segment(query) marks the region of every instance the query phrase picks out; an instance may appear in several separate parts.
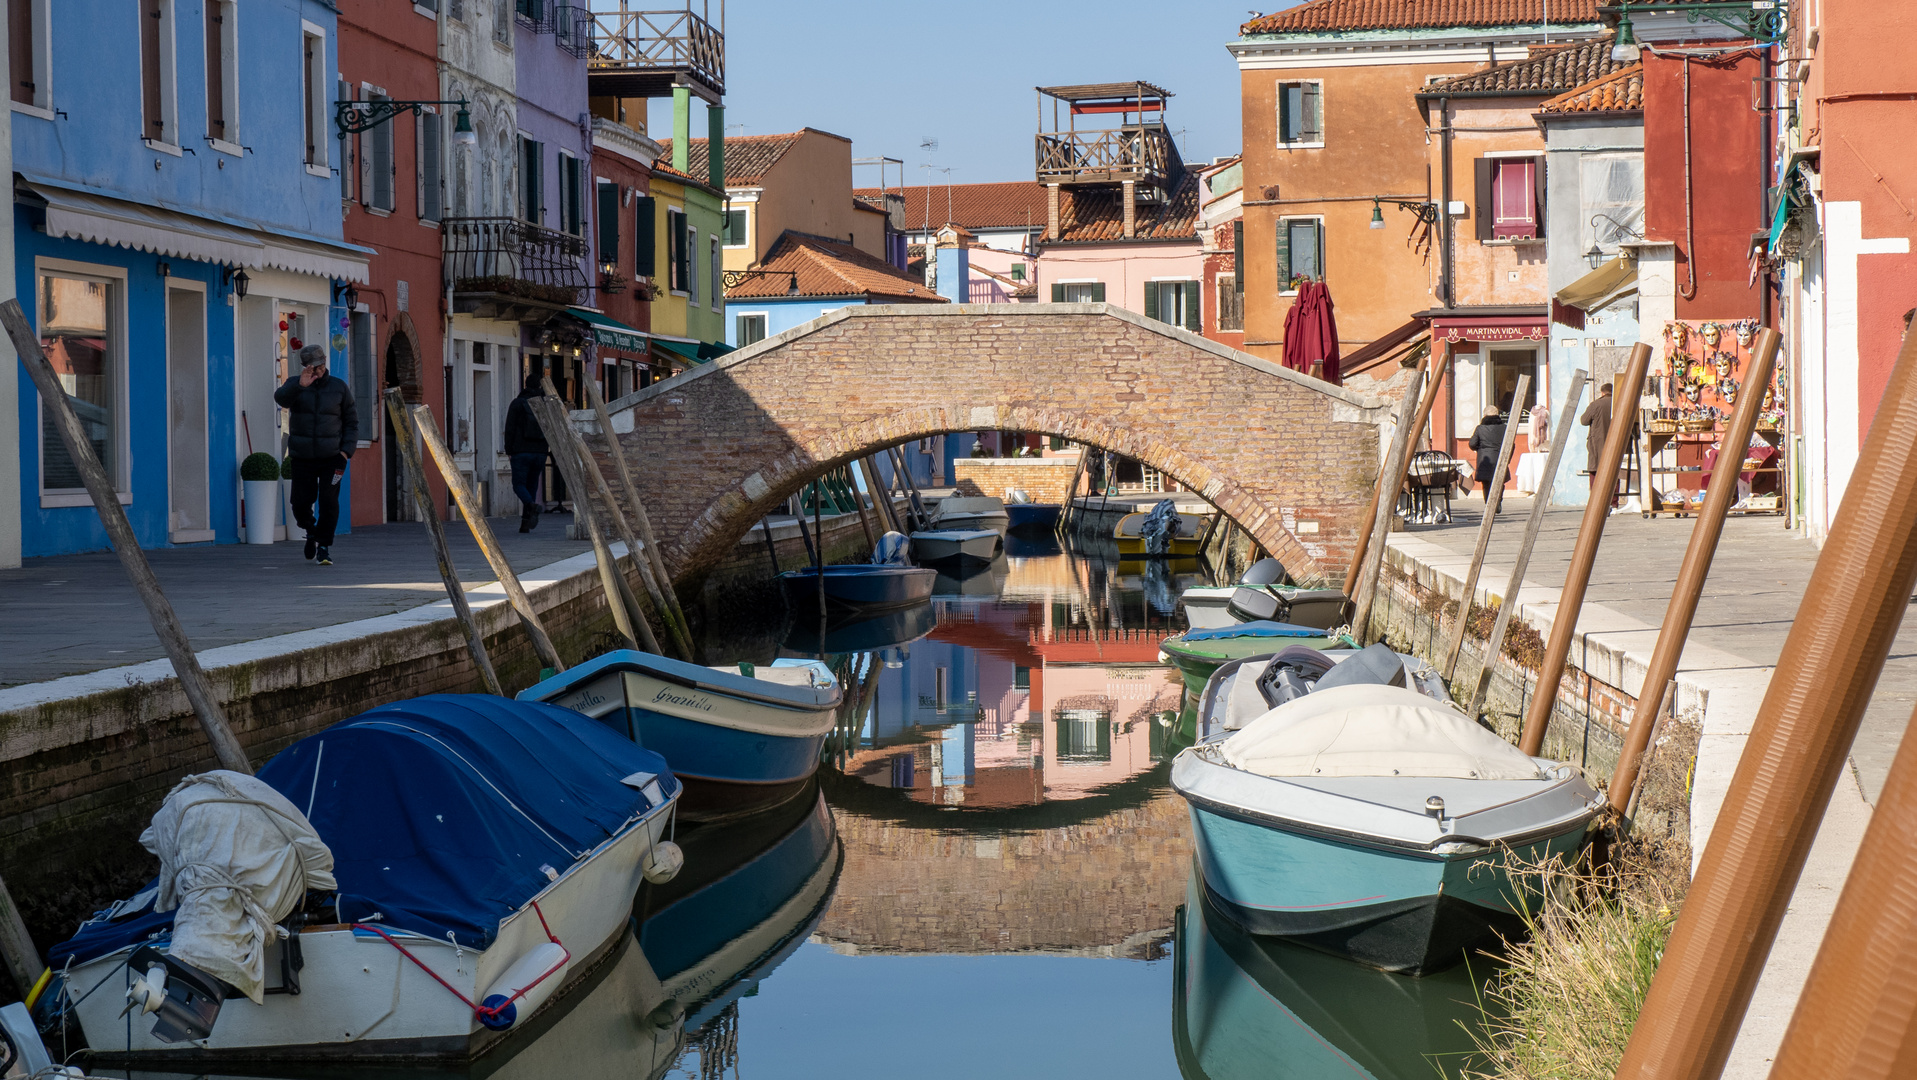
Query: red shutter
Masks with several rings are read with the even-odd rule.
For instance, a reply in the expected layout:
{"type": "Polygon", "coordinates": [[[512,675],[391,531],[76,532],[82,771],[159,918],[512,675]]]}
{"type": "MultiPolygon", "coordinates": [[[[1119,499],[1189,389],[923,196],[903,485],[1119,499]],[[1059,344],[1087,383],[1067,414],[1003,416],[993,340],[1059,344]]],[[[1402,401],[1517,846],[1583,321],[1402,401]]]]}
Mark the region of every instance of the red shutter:
{"type": "Polygon", "coordinates": [[[8,0],[10,63],[13,101],[30,105],[34,104],[37,88],[33,60],[33,29],[32,10],[34,0],[8,0]]]}

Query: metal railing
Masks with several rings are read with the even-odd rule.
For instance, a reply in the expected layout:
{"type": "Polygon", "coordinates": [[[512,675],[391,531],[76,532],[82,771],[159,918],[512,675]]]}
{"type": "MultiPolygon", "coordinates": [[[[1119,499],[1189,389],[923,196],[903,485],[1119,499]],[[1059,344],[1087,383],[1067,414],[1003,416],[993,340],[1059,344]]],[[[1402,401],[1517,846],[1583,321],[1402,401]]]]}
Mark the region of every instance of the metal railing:
{"type": "Polygon", "coordinates": [[[511,217],[452,217],[442,221],[445,280],[456,293],[493,293],[555,304],[572,304],[588,283],[584,262],[588,252],[586,238],[552,230],[511,217]]]}
{"type": "Polygon", "coordinates": [[[681,70],[715,88],[723,90],[725,67],[723,32],[691,10],[593,12],[597,29],[590,69],[596,72],[666,70],[681,70]]]}
{"type": "Polygon", "coordinates": [[[1038,180],[1042,182],[1104,181],[1130,179],[1144,180],[1162,184],[1169,180],[1173,155],[1171,139],[1160,125],[1100,131],[1039,133],[1036,137],[1038,180]]]}
{"type": "Polygon", "coordinates": [[[558,48],[576,57],[588,57],[596,51],[595,17],[589,9],[583,6],[563,4],[552,8],[553,31],[558,48]]]}

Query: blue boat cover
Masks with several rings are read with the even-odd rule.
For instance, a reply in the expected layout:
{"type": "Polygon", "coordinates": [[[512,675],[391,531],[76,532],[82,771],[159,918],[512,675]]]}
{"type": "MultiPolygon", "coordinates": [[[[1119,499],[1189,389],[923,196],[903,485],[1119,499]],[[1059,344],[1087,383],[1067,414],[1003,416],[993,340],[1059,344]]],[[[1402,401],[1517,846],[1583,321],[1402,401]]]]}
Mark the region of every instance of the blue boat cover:
{"type": "MultiPolygon", "coordinates": [[[[434,695],[379,707],[325,729],[278,753],[258,775],[302,810],[334,854],[341,921],[368,921],[482,949],[490,945],[499,923],[549,884],[547,866],[560,873],[650,808],[644,795],[620,781],[636,773],[654,773],[668,797],[679,787],[663,757],[568,709],[484,695],[434,695]]],[[[171,925],[172,912],[154,913],[148,907],[116,921],[86,923],[74,938],[51,949],[50,966],[91,959],[151,936],[171,925]]]]}
{"type": "Polygon", "coordinates": [[[1190,642],[1227,639],[1243,637],[1328,637],[1328,631],[1321,629],[1269,621],[1253,621],[1220,628],[1188,631],[1179,640],[1190,642]]]}

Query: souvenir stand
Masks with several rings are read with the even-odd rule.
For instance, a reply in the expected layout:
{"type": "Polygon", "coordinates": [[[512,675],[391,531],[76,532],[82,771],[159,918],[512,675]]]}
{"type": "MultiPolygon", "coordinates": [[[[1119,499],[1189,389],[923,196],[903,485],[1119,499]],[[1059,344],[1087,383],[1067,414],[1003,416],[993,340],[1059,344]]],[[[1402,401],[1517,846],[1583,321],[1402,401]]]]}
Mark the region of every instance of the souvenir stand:
{"type": "Polygon", "coordinates": [[[1663,354],[1654,365],[1646,395],[1656,400],[1657,407],[1644,410],[1642,421],[1646,516],[1689,516],[1702,501],[1712,466],[1720,443],[1731,411],[1743,393],[1758,392],[1766,395],[1750,447],[1737,449],[1744,455],[1739,477],[1747,486],[1729,512],[1735,514],[1783,514],[1786,503],[1785,402],[1781,375],[1774,375],[1770,385],[1753,389],[1743,384],[1759,324],[1749,319],[1731,322],[1673,320],[1665,325],[1663,354]]]}

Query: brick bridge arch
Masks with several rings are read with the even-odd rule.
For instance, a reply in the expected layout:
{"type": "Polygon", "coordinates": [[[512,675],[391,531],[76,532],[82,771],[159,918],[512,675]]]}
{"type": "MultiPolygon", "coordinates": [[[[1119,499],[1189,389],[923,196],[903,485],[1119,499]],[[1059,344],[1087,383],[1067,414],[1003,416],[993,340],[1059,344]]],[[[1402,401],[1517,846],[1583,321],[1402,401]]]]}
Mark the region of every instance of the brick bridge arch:
{"type": "MultiPolygon", "coordinates": [[[[850,306],[619,399],[609,405],[621,448],[631,461],[674,578],[699,578],[758,521],[819,474],[876,450],[932,435],[995,429],[1056,435],[1143,461],[1195,491],[1238,523],[1295,572],[1340,577],[1379,467],[1381,427],[1389,406],[1108,304],[850,306]]],[[[590,414],[575,414],[575,422],[597,437],[590,414]]]]}

